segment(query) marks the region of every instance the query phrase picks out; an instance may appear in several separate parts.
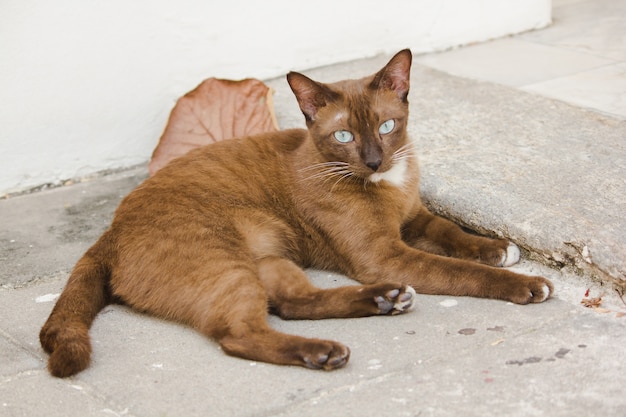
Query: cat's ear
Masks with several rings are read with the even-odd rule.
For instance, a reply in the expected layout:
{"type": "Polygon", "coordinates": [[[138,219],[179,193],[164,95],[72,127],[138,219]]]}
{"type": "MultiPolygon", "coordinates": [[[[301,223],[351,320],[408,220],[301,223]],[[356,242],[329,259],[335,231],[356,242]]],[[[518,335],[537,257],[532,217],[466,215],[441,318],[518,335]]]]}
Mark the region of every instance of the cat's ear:
{"type": "Polygon", "coordinates": [[[299,106],[307,121],[314,121],[318,110],[327,105],[329,101],[333,100],[337,94],[324,85],[316,82],[305,76],[296,72],[289,72],[287,75],[287,80],[293,92],[297,99],[299,106]]]}
{"type": "Polygon", "coordinates": [[[396,54],[388,63],[388,64],[375,75],[370,87],[376,89],[388,89],[396,92],[398,96],[401,100],[406,102],[410,84],[410,71],[412,60],[412,54],[410,49],[404,49],[396,54]]]}

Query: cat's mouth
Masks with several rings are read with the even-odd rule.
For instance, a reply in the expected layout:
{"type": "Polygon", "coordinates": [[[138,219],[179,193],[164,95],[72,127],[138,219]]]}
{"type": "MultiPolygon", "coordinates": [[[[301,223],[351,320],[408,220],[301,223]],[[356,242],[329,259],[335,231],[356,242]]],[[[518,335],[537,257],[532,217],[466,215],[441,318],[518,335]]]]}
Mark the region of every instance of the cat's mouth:
{"type": "Polygon", "coordinates": [[[409,161],[415,158],[415,150],[413,142],[410,141],[395,151],[391,159],[391,167],[384,171],[378,171],[371,174],[366,178],[373,183],[378,183],[385,182],[398,187],[402,187],[406,183],[409,176],[409,161]]]}
{"type": "Polygon", "coordinates": [[[386,171],[382,172],[376,172],[372,174],[368,177],[368,180],[374,183],[387,182],[391,184],[399,187],[404,185],[407,175],[408,162],[404,159],[401,159],[393,164],[391,168],[386,171]]]}

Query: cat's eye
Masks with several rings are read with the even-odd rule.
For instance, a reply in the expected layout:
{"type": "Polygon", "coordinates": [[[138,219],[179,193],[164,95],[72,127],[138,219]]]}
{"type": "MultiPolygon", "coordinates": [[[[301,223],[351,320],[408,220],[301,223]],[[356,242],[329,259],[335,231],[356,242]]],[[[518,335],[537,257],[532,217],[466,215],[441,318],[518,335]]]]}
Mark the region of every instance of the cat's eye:
{"type": "Polygon", "coordinates": [[[392,119],[390,119],[381,124],[379,128],[379,133],[382,134],[387,134],[389,133],[394,129],[395,125],[395,121],[392,119]]]}
{"type": "Polygon", "coordinates": [[[343,143],[348,143],[354,140],[354,135],[350,132],[345,130],[342,130],[334,132],[334,137],[338,142],[343,143]]]}

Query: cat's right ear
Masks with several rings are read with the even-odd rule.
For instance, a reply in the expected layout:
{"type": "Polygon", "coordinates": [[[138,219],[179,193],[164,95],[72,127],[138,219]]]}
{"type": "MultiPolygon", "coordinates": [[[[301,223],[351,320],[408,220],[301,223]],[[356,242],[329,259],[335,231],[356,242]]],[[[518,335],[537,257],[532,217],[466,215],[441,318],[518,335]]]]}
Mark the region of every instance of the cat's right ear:
{"type": "Polygon", "coordinates": [[[287,75],[287,80],[293,92],[297,99],[300,108],[307,122],[315,121],[315,117],[319,109],[325,106],[336,94],[326,86],[316,82],[307,77],[302,74],[295,72],[289,72],[287,75]]]}
{"type": "Polygon", "coordinates": [[[376,74],[371,84],[372,88],[377,89],[382,88],[394,91],[403,102],[406,102],[409,90],[410,78],[410,71],[412,59],[412,54],[410,49],[404,49],[392,57],[388,64],[376,74]]]}

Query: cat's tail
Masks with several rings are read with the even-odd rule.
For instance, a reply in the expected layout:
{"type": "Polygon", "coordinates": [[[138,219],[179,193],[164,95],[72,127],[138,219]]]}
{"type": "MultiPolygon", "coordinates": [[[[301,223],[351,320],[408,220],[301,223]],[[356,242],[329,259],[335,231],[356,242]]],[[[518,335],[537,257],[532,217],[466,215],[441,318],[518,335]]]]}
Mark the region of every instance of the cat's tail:
{"type": "Polygon", "coordinates": [[[98,312],[111,302],[111,297],[109,288],[110,272],[110,261],[105,257],[106,251],[102,251],[102,246],[107,246],[105,235],[79,260],[72,272],[65,288],[40,332],[40,341],[44,350],[49,353],[48,369],[53,376],[60,377],[68,377],[81,371],[89,365],[91,350],[91,346],[88,331],[98,312]]]}

